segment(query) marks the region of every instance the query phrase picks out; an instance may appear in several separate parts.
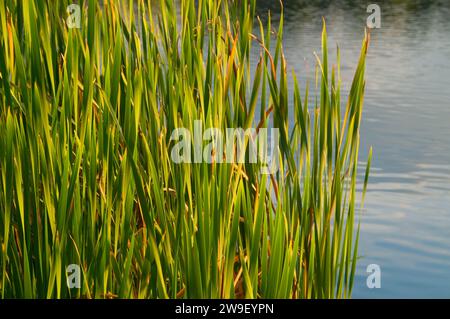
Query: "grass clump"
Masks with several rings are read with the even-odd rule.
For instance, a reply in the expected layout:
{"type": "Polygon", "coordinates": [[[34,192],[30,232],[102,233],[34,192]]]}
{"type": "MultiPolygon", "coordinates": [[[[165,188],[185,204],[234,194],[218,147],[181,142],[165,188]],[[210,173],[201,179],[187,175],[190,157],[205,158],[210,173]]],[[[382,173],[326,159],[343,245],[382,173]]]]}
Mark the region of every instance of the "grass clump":
{"type": "Polygon", "coordinates": [[[68,29],[64,21],[69,1],[36,1],[6,0],[0,2],[0,274],[0,297],[51,298],[241,298],[350,298],[354,278],[360,227],[356,225],[357,197],[356,187],[360,126],[363,104],[365,59],[368,43],[365,37],[345,111],[341,113],[339,67],[329,70],[325,26],[322,41],[323,51],[318,63],[320,90],[316,105],[308,106],[308,88],[303,98],[294,75],[294,92],[288,92],[288,78],[282,45],[283,16],[274,39],[270,18],[265,25],[255,18],[255,2],[198,0],[160,1],[157,6],[145,0],[116,2],[81,1],[82,16],[80,29],[68,29]],[[259,164],[205,163],[175,164],[170,155],[174,145],[169,136],[174,129],[184,127],[192,130],[196,119],[206,128],[268,127],[269,123],[280,129],[280,171],[271,175],[261,175],[259,164]],[[82,274],[81,289],[69,289],[66,284],[66,266],[80,264],[82,274]],[[255,71],[250,68],[251,48],[261,51],[255,71]],[[255,26],[261,31],[257,38],[252,32],[255,26]]]}

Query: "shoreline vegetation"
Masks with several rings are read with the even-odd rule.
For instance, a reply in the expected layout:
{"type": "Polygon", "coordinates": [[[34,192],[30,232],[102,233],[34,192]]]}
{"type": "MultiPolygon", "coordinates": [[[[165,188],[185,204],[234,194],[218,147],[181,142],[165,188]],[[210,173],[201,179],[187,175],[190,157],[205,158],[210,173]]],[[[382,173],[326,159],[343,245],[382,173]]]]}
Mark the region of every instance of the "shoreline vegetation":
{"type": "MultiPolygon", "coordinates": [[[[372,151],[368,158],[362,192],[356,192],[360,129],[363,108],[365,63],[369,37],[365,36],[348,99],[341,113],[341,88],[338,50],[337,65],[329,67],[325,22],[323,28],[321,57],[317,57],[317,96],[315,105],[308,105],[309,87],[300,90],[296,77],[287,75],[282,43],[283,33],[283,13],[275,30],[269,17],[264,25],[255,14],[256,1],[162,0],[155,13],[149,0],[129,1],[130,10],[122,17],[115,1],[81,1],[81,29],[69,29],[65,22],[69,1],[34,1],[6,0],[0,3],[0,295],[4,298],[350,298],[358,255],[359,222],[358,214],[364,202],[372,151]],[[204,128],[274,128],[279,129],[279,169],[271,175],[261,174],[260,163],[175,163],[170,155],[175,143],[169,137],[178,127],[193,130],[194,121],[201,121],[204,128]],[[80,288],[68,288],[65,271],[69,265],[80,265],[80,288]],[[256,69],[250,69],[250,48],[261,50],[256,69]],[[288,82],[292,80],[294,91],[289,93],[288,82]]],[[[245,135],[246,146],[252,135],[245,135]]]]}

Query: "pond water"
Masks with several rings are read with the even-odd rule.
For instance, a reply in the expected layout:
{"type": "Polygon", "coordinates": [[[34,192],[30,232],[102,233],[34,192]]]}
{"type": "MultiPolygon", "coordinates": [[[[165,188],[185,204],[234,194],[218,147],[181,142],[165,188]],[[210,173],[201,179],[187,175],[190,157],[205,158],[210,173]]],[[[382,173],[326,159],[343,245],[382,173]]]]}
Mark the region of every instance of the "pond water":
{"type": "MultiPolygon", "coordinates": [[[[371,30],[372,39],[367,61],[367,79],[365,105],[362,127],[361,161],[367,158],[369,146],[373,146],[373,161],[366,203],[361,219],[360,259],[353,294],[353,298],[383,298],[450,297],[450,15],[450,3],[446,1],[378,1],[381,8],[381,28],[371,30]],[[381,269],[381,289],[369,289],[366,284],[366,269],[369,264],[378,264],[381,269]]],[[[335,55],[334,47],[338,44],[341,50],[341,61],[343,90],[348,92],[359,55],[366,20],[369,15],[366,11],[368,3],[352,1],[318,1],[315,5],[308,1],[285,1],[284,49],[289,68],[294,70],[303,83],[307,80],[314,85],[314,52],[320,52],[322,17],[326,19],[329,38],[330,55],[335,55]]],[[[275,23],[279,18],[279,1],[258,1],[258,11],[261,15],[270,9],[275,23]]],[[[256,51],[253,60],[257,60],[256,51]]]]}

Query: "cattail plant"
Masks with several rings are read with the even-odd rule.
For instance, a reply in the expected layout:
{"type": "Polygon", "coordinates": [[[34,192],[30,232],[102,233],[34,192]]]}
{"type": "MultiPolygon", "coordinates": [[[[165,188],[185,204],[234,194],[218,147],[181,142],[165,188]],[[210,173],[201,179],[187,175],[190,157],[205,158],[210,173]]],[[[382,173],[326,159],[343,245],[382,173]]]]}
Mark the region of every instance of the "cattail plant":
{"type": "MultiPolygon", "coordinates": [[[[364,200],[370,163],[370,153],[362,191],[357,193],[359,140],[365,81],[364,71],[369,39],[365,37],[348,99],[341,111],[341,87],[339,65],[329,68],[325,23],[323,29],[321,57],[317,57],[317,82],[320,86],[315,105],[310,105],[308,88],[300,88],[295,76],[288,75],[283,49],[283,14],[275,31],[269,16],[265,25],[255,17],[256,1],[209,0],[113,1],[79,1],[81,13],[80,28],[68,28],[66,20],[69,1],[1,0],[0,8],[0,293],[2,298],[343,298],[351,296],[358,253],[359,222],[358,215],[364,200]],[[196,120],[205,128],[275,128],[279,129],[278,171],[262,175],[260,163],[195,162],[175,163],[170,155],[175,145],[170,135],[175,129],[184,128],[193,131],[196,120]],[[67,267],[74,264],[81,268],[81,287],[72,289],[66,283],[67,267]],[[255,50],[260,53],[258,61],[250,60],[255,50]]],[[[248,145],[252,136],[246,135],[244,144],[248,145]]]]}

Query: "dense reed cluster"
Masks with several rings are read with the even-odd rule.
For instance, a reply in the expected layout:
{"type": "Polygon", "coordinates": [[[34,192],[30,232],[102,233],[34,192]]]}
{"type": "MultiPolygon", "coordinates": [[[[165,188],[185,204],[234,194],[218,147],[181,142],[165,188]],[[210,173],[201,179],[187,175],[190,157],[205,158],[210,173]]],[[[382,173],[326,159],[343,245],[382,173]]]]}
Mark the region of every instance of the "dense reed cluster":
{"type": "MultiPolygon", "coordinates": [[[[71,1],[1,0],[0,8],[0,293],[2,298],[339,298],[350,297],[358,254],[358,212],[363,203],[370,163],[370,153],[362,192],[357,192],[359,134],[363,106],[365,59],[369,40],[365,38],[345,109],[341,109],[341,90],[339,64],[329,69],[325,25],[322,40],[322,56],[317,58],[318,95],[313,106],[307,88],[300,89],[295,77],[287,74],[282,44],[283,32],[283,14],[279,24],[273,26],[270,17],[263,23],[255,15],[256,1],[207,0],[117,1],[81,1],[81,28],[68,28],[66,8],[71,1]],[[206,128],[263,128],[271,126],[280,129],[279,170],[271,175],[261,174],[260,163],[174,163],[170,155],[175,142],[170,139],[172,130],[182,127],[192,129],[197,119],[206,128]],[[71,264],[81,265],[81,289],[69,289],[66,283],[66,267],[71,264]],[[259,61],[250,61],[251,50],[259,50],[259,61]]],[[[245,144],[253,137],[246,134],[245,144]]]]}

